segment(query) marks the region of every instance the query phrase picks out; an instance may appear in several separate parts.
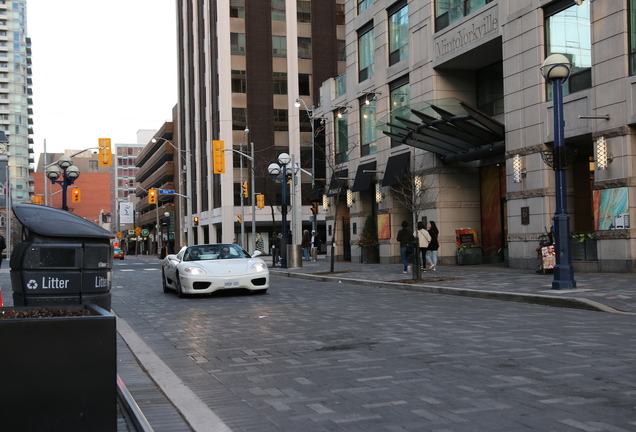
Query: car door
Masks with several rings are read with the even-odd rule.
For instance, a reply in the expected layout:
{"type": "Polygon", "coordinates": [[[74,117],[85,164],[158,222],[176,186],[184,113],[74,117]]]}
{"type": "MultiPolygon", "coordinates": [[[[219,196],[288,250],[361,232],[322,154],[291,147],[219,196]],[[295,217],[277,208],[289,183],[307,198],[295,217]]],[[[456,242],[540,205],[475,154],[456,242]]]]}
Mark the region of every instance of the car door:
{"type": "Polygon", "coordinates": [[[176,274],[175,276],[177,266],[181,263],[187,247],[183,247],[177,255],[168,255],[164,260],[164,273],[167,279],[174,281],[176,280],[176,274]]]}

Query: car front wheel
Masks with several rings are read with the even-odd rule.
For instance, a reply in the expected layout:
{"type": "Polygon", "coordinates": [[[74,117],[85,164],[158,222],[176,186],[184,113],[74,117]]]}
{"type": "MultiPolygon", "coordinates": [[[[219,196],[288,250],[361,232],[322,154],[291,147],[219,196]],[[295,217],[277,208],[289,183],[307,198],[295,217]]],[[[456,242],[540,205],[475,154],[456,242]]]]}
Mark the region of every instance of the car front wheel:
{"type": "Polygon", "coordinates": [[[180,275],[176,274],[175,279],[176,279],[177,293],[178,297],[181,298],[185,297],[185,295],[183,291],[179,276],[180,275]]]}

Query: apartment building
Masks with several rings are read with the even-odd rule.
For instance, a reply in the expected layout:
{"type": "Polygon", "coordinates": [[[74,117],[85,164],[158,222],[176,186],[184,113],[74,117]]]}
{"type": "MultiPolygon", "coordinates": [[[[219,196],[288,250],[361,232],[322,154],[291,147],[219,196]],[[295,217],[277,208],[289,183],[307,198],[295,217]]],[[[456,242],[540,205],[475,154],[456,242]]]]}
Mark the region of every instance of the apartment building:
{"type": "MultiPolygon", "coordinates": [[[[324,138],[312,107],[318,105],[317,94],[322,81],[344,72],[344,0],[305,1],[287,0],[262,1],[258,0],[178,0],[179,99],[175,125],[175,141],[186,158],[185,187],[187,198],[181,224],[188,244],[237,240],[249,249],[253,231],[262,232],[266,240],[273,231],[281,232],[282,191],[282,185],[273,181],[266,168],[282,153],[290,154],[294,165],[294,178],[286,194],[291,197],[289,209],[290,233],[297,244],[303,231],[314,224],[310,201],[312,185],[324,178],[324,138]],[[212,140],[224,141],[224,174],[213,174],[212,140]],[[259,209],[253,205],[253,193],[265,194],[265,208],[259,209]],[[248,191],[244,197],[243,184],[248,182],[248,191]]],[[[324,228],[324,215],[318,215],[315,223],[324,228]]]]}

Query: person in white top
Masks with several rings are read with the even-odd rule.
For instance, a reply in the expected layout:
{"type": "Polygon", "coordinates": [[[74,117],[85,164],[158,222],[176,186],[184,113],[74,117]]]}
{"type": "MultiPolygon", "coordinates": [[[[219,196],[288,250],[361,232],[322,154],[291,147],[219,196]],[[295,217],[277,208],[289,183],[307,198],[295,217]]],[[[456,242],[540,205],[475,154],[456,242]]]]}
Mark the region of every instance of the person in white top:
{"type": "Polygon", "coordinates": [[[427,249],[429,244],[431,240],[431,236],[422,222],[418,222],[417,226],[417,230],[414,234],[418,239],[419,250],[421,255],[421,271],[424,272],[426,271],[426,265],[425,267],[427,249]]]}

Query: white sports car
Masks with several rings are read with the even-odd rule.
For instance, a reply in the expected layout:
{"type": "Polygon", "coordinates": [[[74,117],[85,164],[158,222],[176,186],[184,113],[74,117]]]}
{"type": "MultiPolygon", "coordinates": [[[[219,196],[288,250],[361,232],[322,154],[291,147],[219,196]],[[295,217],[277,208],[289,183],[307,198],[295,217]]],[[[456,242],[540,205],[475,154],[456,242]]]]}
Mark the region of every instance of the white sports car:
{"type": "Polygon", "coordinates": [[[188,294],[204,294],[226,289],[246,289],[256,293],[265,293],[269,286],[269,271],[267,265],[261,258],[257,258],[262,252],[256,251],[252,256],[236,244],[207,244],[181,248],[177,255],[169,255],[163,260],[162,269],[163,292],[176,291],[180,298],[188,294]]]}

